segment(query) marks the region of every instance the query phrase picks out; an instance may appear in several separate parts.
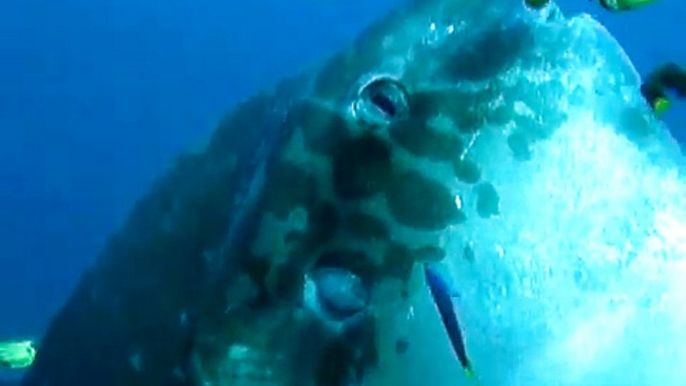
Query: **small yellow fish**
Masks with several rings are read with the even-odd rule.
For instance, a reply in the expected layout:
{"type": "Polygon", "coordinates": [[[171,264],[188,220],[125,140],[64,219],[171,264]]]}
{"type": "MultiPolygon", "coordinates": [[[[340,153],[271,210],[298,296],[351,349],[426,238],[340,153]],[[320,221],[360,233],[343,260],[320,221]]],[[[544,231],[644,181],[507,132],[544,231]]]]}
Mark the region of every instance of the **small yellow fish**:
{"type": "Polygon", "coordinates": [[[653,3],[658,0],[600,0],[600,4],[605,8],[611,11],[616,12],[627,11],[636,9],[653,3]]]}

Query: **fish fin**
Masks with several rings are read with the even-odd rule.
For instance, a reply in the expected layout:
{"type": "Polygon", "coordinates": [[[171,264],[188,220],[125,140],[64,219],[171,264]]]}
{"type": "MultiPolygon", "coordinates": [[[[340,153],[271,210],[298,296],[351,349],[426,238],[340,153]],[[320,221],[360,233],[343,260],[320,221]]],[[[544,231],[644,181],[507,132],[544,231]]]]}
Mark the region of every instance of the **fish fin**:
{"type": "Polygon", "coordinates": [[[469,367],[464,369],[465,377],[470,380],[474,381],[474,385],[475,384],[478,386],[480,386],[480,382],[476,374],[471,367],[469,367]]]}
{"type": "Polygon", "coordinates": [[[441,279],[446,285],[448,289],[448,295],[453,299],[460,299],[461,297],[460,293],[455,289],[456,287],[454,279],[448,270],[447,267],[440,263],[425,263],[425,267],[430,268],[439,275],[441,279]]]}

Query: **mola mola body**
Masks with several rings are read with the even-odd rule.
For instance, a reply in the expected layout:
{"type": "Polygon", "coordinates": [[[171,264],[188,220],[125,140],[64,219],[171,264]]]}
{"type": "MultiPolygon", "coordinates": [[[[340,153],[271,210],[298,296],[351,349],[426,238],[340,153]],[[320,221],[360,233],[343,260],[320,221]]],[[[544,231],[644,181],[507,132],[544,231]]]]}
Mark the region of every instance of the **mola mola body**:
{"type": "MultiPolygon", "coordinates": [[[[415,263],[442,260],[460,277],[460,313],[473,364],[491,385],[520,379],[554,383],[523,361],[541,355],[526,343],[564,342],[565,334],[545,323],[575,320],[588,309],[569,306],[563,314],[547,296],[571,304],[590,305],[584,276],[598,279],[594,291],[622,292],[600,280],[598,250],[617,254],[623,263],[630,254],[619,241],[623,225],[635,237],[655,228],[651,221],[640,221],[653,205],[638,213],[636,205],[656,198],[629,185],[632,201],[619,191],[609,207],[581,199],[605,190],[598,154],[614,155],[615,169],[631,164],[657,186],[671,178],[678,158],[673,143],[640,96],[637,77],[618,44],[590,17],[564,18],[553,4],[534,12],[518,2],[502,0],[418,0],[400,8],[370,27],[347,48],[318,67],[241,103],[226,116],[202,152],[183,155],[138,203],[49,326],[23,386],[278,385],[288,386],[401,385],[440,384],[457,377],[444,334],[433,327],[426,289],[416,283],[415,263]],[[394,350],[399,339],[409,344],[406,350],[394,350]]],[[[672,189],[685,191],[676,181],[672,189]]]]}

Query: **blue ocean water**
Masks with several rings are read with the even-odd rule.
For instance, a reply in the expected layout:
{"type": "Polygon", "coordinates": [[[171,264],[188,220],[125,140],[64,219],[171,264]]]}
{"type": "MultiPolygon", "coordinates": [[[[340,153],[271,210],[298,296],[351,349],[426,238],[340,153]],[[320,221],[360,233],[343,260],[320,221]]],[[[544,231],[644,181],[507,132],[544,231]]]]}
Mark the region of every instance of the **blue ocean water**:
{"type": "MultiPolygon", "coordinates": [[[[81,273],[91,262],[134,203],[180,151],[201,145],[223,113],[239,100],[337,50],[365,26],[394,6],[395,2],[362,0],[214,1],[169,0],[165,2],[149,0],[96,2],[81,0],[44,1],[28,0],[0,4],[0,245],[0,337],[40,335],[52,315],[69,294],[81,273]]],[[[608,14],[596,4],[583,0],[561,0],[563,11],[586,11],[599,18],[622,43],[642,75],[667,60],[686,64],[686,46],[679,38],[684,36],[681,15],[686,15],[686,3],[676,0],[661,0],[653,6],[632,13],[608,14]]],[[[679,104],[664,118],[676,137],[686,142],[686,104],[679,104]]]]}

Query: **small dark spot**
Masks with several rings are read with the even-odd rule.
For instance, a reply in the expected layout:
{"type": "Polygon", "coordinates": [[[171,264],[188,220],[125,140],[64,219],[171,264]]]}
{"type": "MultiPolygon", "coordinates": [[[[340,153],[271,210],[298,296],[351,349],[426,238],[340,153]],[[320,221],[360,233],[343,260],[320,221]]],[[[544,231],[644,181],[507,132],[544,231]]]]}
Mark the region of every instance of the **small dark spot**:
{"type": "Polygon", "coordinates": [[[409,289],[407,286],[403,286],[403,287],[400,292],[400,294],[401,298],[405,300],[409,299],[409,289]]]}
{"type": "Polygon", "coordinates": [[[382,220],[369,214],[361,213],[353,213],[346,216],[343,221],[345,228],[357,238],[365,240],[386,240],[389,236],[389,230],[387,224],[382,220]]]}
{"type": "Polygon", "coordinates": [[[517,132],[512,134],[507,138],[507,142],[510,149],[513,152],[514,158],[520,161],[525,161],[530,160],[532,155],[528,140],[525,134],[517,132]]]}
{"type": "Polygon", "coordinates": [[[470,262],[470,263],[475,261],[475,253],[473,249],[470,245],[465,245],[464,249],[463,250],[463,256],[465,259],[466,260],[470,262]]]}
{"type": "Polygon", "coordinates": [[[466,159],[461,160],[456,160],[454,164],[454,171],[457,178],[462,182],[469,184],[475,184],[480,180],[481,176],[481,172],[479,166],[473,161],[466,159]]]}
{"type": "Polygon", "coordinates": [[[494,186],[488,182],[480,183],[476,188],[477,198],[477,212],[481,218],[488,218],[499,214],[499,196],[494,186]]]}
{"type": "Polygon", "coordinates": [[[396,341],[395,350],[397,354],[402,354],[406,353],[409,347],[409,343],[408,340],[404,339],[397,339],[396,341]]]}
{"type": "Polygon", "coordinates": [[[529,25],[519,25],[501,29],[491,29],[487,32],[478,36],[478,38],[467,41],[457,49],[447,61],[443,69],[445,76],[452,80],[466,79],[471,80],[481,80],[491,77],[500,72],[504,71],[511,66],[526,48],[531,45],[532,33],[529,25]]]}
{"type": "Polygon", "coordinates": [[[465,214],[457,207],[454,197],[446,187],[437,182],[425,177],[416,171],[411,171],[397,174],[393,179],[386,191],[387,202],[392,216],[397,221],[406,226],[423,230],[439,230],[453,223],[463,222],[466,218],[465,214]]]}
{"type": "Polygon", "coordinates": [[[367,135],[360,138],[352,139],[339,144],[333,162],[333,181],[336,194],[342,199],[351,200],[367,198],[383,190],[387,185],[392,168],[391,163],[391,150],[388,144],[376,137],[367,135]]]}

